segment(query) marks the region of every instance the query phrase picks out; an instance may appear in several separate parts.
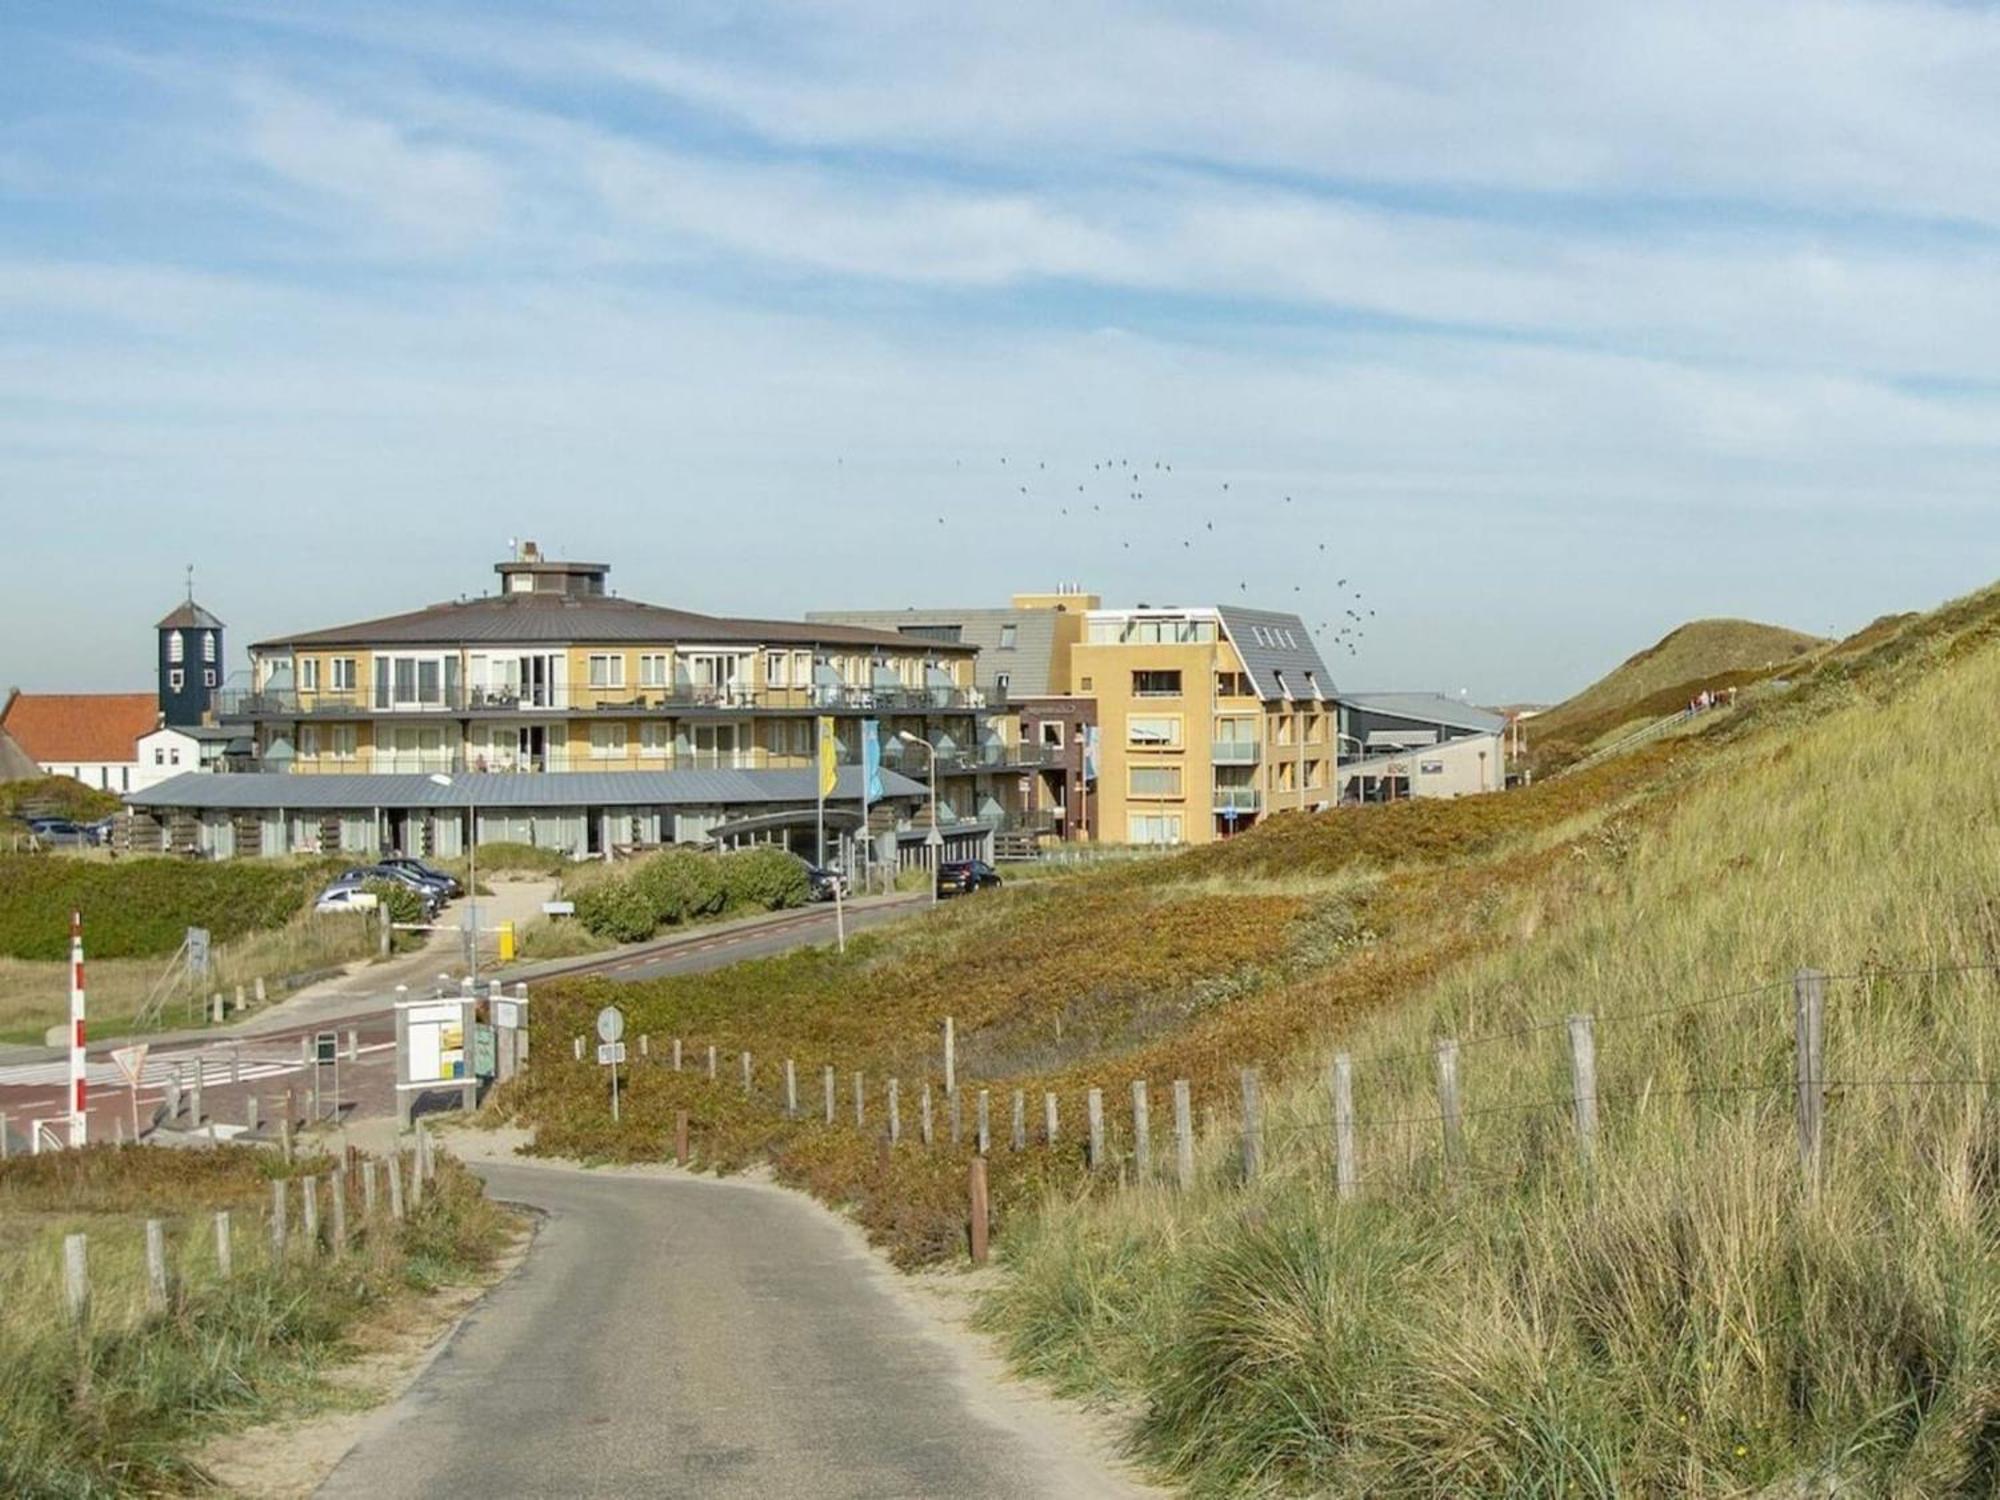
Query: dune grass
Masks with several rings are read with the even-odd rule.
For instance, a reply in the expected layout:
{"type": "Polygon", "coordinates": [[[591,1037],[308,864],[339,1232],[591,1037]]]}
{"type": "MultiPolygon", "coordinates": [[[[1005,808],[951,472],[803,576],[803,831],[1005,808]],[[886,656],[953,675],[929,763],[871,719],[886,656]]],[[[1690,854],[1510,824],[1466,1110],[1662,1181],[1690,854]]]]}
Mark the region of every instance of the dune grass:
{"type": "Polygon", "coordinates": [[[342,1400],[321,1377],[349,1354],[358,1327],[395,1316],[401,1303],[439,1284],[475,1277],[504,1242],[507,1224],[468,1172],[440,1156],[436,1185],[402,1225],[362,1222],[357,1193],[347,1256],[309,1255],[297,1234],[284,1262],[274,1260],[265,1229],[271,1179],[327,1169],[307,1159],[290,1168],[273,1156],[238,1147],[197,1152],[97,1147],[0,1163],[0,1384],[0,1490],[11,1495],[85,1496],[193,1492],[207,1485],[190,1453],[209,1435],[342,1400]],[[69,1325],[62,1299],[63,1239],[74,1232],[87,1235],[92,1298],[84,1330],[69,1325]],[[173,1278],[165,1310],[147,1306],[143,1224],[148,1217],[163,1220],[173,1278]],[[217,1209],[231,1212],[233,1275],[225,1281],[219,1273],[213,1220],[217,1209]]]}

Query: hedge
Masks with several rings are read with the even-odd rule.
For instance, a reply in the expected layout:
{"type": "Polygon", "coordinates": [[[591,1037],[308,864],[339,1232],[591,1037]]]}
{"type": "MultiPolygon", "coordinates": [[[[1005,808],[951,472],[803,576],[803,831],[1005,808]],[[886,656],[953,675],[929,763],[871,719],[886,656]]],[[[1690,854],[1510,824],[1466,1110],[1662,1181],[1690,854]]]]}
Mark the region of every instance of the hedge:
{"type": "Polygon", "coordinates": [[[671,849],[646,858],[624,873],[606,874],[594,871],[568,885],[577,921],[594,935],[620,943],[643,941],[661,928],[695,922],[729,910],[775,910],[805,904],[811,892],[803,863],[781,850],[765,848],[718,856],[687,849],[671,849]]]}
{"type": "Polygon", "coordinates": [[[207,927],[214,941],[224,942],[252,931],[278,928],[300,912],[344,862],[187,861],[173,858],[130,858],[107,862],[61,856],[0,856],[0,955],[27,960],[60,960],[67,956],[71,910],[82,912],[87,955],[102,958],[168,957],[179,947],[189,926],[207,927]]]}

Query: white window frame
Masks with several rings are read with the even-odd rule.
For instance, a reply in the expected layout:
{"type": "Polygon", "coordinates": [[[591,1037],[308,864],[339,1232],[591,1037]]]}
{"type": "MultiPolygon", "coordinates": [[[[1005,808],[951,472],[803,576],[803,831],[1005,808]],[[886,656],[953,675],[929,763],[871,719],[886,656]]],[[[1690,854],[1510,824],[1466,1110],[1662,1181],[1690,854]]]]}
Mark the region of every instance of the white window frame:
{"type": "Polygon", "coordinates": [[[213,664],[216,660],[215,632],[206,630],[202,632],[202,652],[203,662],[213,664]]]}
{"type": "Polygon", "coordinates": [[[592,759],[623,759],[629,754],[629,739],[627,725],[622,721],[596,721],[590,724],[590,753],[592,759]]]}
{"type": "Polygon", "coordinates": [[[333,759],[340,761],[352,761],[358,756],[358,731],[354,724],[336,724],[329,727],[327,754],[333,759]]]}
{"type": "Polygon", "coordinates": [[[590,653],[587,660],[587,684],[593,690],[622,690],[625,686],[625,655],[621,652],[590,653]]]}
{"type": "Polygon", "coordinates": [[[1132,714],[1127,716],[1126,737],[1129,746],[1146,749],[1179,749],[1183,743],[1183,721],[1180,715],[1132,714]],[[1140,724],[1158,724],[1166,726],[1166,737],[1140,736],[1140,724]]]}
{"type": "Polygon", "coordinates": [[[790,675],[791,652],[773,649],[765,654],[765,686],[772,688],[787,688],[791,686],[790,675]]]}
{"type": "Polygon", "coordinates": [[[662,719],[648,719],[641,721],[639,728],[638,755],[643,758],[666,758],[672,755],[674,740],[671,723],[662,719]]]}
{"type": "Polygon", "coordinates": [[[998,646],[998,650],[1017,650],[1018,632],[1018,625],[1013,623],[1008,623],[1000,625],[998,646]]]}
{"type": "Polygon", "coordinates": [[[297,662],[298,690],[303,693],[317,693],[319,689],[319,660],[315,657],[301,657],[297,662]]]}
{"type": "Polygon", "coordinates": [[[639,657],[639,684],[642,688],[655,689],[667,689],[672,686],[671,655],[666,652],[642,652],[639,657]]]}
{"type": "Polygon", "coordinates": [[[1040,745],[1045,748],[1063,749],[1066,745],[1065,720],[1042,720],[1039,725],[1038,733],[1040,745]]]}
{"type": "Polygon", "coordinates": [[[168,659],[170,664],[178,664],[183,662],[185,658],[185,645],[183,631],[176,629],[170,632],[168,642],[168,659]]]}
{"type": "Polygon", "coordinates": [[[1177,845],[1185,842],[1185,829],[1184,814],[1178,811],[1149,810],[1127,812],[1127,842],[1136,845],[1177,845]]]}
{"type": "Polygon", "coordinates": [[[177,692],[182,690],[185,678],[183,669],[171,669],[168,675],[170,691],[177,692]]]}
{"type": "Polygon", "coordinates": [[[1177,762],[1141,762],[1128,766],[1128,797],[1166,800],[1179,799],[1185,797],[1183,767],[1177,762]],[[1172,784],[1169,789],[1142,789],[1141,778],[1170,778],[1172,784]]]}
{"type": "Polygon", "coordinates": [[[320,753],[318,725],[308,723],[300,725],[298,730],[297,753],[301,758],[317,758],[320,753]]]}
{"type": "Polygon", "coordinates": [[[349,656],[330,658],[330,690],[337,692],[353,693],[356,689],[357,677],[357,658],[349,656]]]}
{"type": "Polygon", "coordinates": [[[204,686],[211,689],[217,686],[217,673],[215,668],[205,668],[203,676],[204,686]]]}

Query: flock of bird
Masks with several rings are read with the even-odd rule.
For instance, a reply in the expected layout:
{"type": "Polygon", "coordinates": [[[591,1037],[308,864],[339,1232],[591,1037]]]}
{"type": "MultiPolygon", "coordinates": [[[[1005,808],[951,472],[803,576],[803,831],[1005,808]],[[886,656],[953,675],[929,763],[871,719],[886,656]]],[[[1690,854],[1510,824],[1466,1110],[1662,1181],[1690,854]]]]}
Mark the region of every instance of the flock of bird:
{"type": "MultiPolygon", "coordinates": [[[[1231,520],[1239,522],[1255,506],[1224,480],[1210,499],[1217,515],[1203,519],[1201,531],[1188,535],[1160,534],[1163,518],[1189,515],[1190,481],[1175,476],[1173,463],[1153,459],[1149,465],[1115,457],[1092,462],[1088,476],[1079,469],[1067,475],[1050,472],[1047,460],[1012,462],[1002,455],[997,461],[1020,519],[1060,529],[1092,516],[1112,518],[1123,551],[1178,542],[1180,551],[1191,553],[1216,541],[1218,518],[1225,525],[1220,539],[1229,540],[1231,520]]],[[[1237,590],[1244,603],[1269,607],[1298,606],[1311,599],[1327,609],[1316,630],[1322,647],[1356,656],[1375,612],[1345,577],[1328,580],[1323,572],[1278,587],[1279,599],[1266,599],[1262,582],[1254,599],[1250,580],[1238,571],[1237,590]]],[[[1329,543],[1315,538],[1312,551],[1301,551],[1295,542],[1297,530],[1289,527],[1282,535],[1243,534],[1241,539],[1263,557],[1293,563],[1325,558],[1329,543]]],[[[978,471],[983,465],[956,458],[953,469],[978,471]]],[[[1235,552],[1215,555],[1210,567],[1218,567],[1235,552]]],[[[938,514],[937,525],[949,527],[952,515],[938,514]]],[[[1284,493],[1281,505],[1292,508],[1295,497],[1284,493]]]]}

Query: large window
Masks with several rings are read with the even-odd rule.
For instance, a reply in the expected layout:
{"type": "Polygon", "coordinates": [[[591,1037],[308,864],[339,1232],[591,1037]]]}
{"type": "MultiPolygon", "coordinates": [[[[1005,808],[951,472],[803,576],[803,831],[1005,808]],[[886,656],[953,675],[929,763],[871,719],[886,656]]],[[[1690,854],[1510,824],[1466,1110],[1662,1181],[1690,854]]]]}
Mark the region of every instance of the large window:
{"type": "Polygon", "coordinates": [[[590,724],[591,757],[598,759],[622,758],[626,755],[627,737],[627,726],[620,722],[590,724]]]}
{"type": "Polygon", "coordinates": [[[625,684],[625,660],[622,653],[591,654],[588,659],[588,679],[590,687],[600,689],[622,689],[625,684]]]}
{"type": "Polygon", "coordinates": [[[1256,696],[1253,684],[1246,673],[1227,671],[1216,674],[1216,692],[1218,697],[1252,697],[1256,696]]]}
{"type": "Polygon", "coordinates": [[[639,749],[641,756],[651,758],[664,758],[671,752],[673,739],[671,725],[664,721],[655,719],[642,722],[640,726],[639,749]]]}
{"type": "Polygon", "coordinates": [[[645,688],[662,689],[670,686],[670,656],[666,653],[642,653],[639,658],[640,685],[645,688]]]}
{"type": "Polygon", "coordinates": [[[1128,843],[1149,845],[1183,843],[1183,815],[1177,812],[1133,812],[1128,814],[1128,843]]]}
{"type": "Polygon", "coordinates": [[[1178,716],[1156,715],[1131,715],[1127,721],[1129,745],[1143,748],[1164,748],[1177,747],[1181,742],[1181,721],[1178,716]]]}
{"type": "Polygon", "coordinates": [[[1132,674],[1132,690],[1135,697],[1179,697],[1182,691],[1182,673],[1178,670],[1135,670],[1132,674]]]}
{"type": "Polygon", "coordinates": [[[299,658],[298,667],[298,687],[301,692],[316,693],[319,689],[320,678],[319,671],[319,659],[311,657],[299,658]]]}
{"type": "Polygon", "coordinates": [[[327,751],[335,760],[352,760],[356,758],[358,738],[356,726],[349,724],[339,724],[328,727],[328,738],[327,751]]]}
{"type": "Polygon", "coordinates": [[[1130,795],[1137,797],[1179,797],[1182,793],[1182,771],[1179,765],[1134,765],[1130,772],[1130,795]]]}
{"type": "Polygon", "coordinates": [[[335,657],[330,660],[331,688],[339,692],[353,692],[357,683],[356,669],[358,663],[354,657],[335,657]]]}
{"type": "Polygon", "coordinates": [[[376,656],[375,661],[375,707],[380,708],[441,708],[447,704],[447,691],[456,695],[458,658],[432,655],[376,656]]]}
{"type": "Polygon", "coordinates": [[[790,687],[790,653],[783,651],[772,651],[767,653],[765,667],[765,686],[775,688],[790,687]]]}

